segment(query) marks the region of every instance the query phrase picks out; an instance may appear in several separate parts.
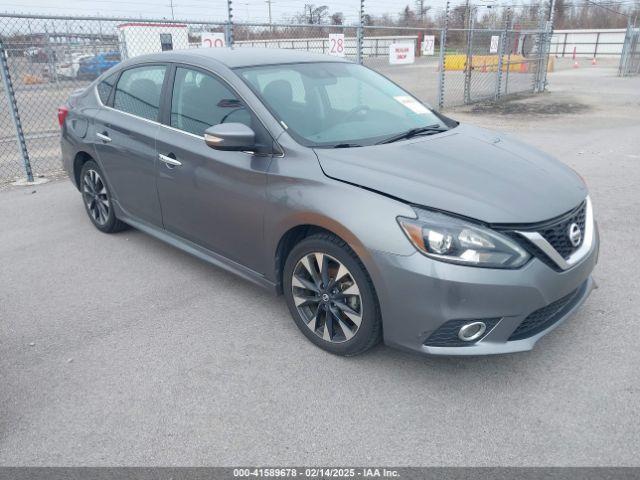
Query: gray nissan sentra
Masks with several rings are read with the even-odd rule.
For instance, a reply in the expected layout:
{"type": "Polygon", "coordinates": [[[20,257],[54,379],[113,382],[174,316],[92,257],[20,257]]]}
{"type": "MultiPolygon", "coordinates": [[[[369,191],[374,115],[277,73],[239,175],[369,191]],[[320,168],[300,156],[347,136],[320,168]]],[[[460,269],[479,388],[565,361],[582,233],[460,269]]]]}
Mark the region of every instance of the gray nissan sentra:
{"type": "Polygon", "coordinates": [[[76,93],[58,110],[64,167],[80,192],[91,223],[107,234],[132,226],[285,297],[294,321],[308,339],[329,352],[348,356],[361,353],[383,340],[386,344],[417,352],[444,355],[494,354],[530,350],[536,342],[579,308],[593,288],[592,272],[598,257],[598,233],[586,185],[573,170],[542,152],[503,135],[459,123],[436,112],[386,78],[365,67],[336,58],[295,51],[244,48],[238,49],[197,49],[137,57],[106,72],[87,88],[76,93]]]}

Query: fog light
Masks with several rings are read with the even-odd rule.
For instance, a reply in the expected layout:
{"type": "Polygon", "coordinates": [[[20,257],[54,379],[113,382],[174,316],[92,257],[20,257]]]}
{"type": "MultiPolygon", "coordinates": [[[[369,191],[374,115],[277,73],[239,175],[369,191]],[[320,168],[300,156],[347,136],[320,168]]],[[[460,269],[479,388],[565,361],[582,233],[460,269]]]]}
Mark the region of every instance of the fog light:
{"type": "Polygon", "coordinates": [[[482,336],[486,332],[486,327],[485,323],[481,322],[474,322],[463,325],[458,332],[458,338],[463,341],[472,341],[476,340],[482,336]]]}

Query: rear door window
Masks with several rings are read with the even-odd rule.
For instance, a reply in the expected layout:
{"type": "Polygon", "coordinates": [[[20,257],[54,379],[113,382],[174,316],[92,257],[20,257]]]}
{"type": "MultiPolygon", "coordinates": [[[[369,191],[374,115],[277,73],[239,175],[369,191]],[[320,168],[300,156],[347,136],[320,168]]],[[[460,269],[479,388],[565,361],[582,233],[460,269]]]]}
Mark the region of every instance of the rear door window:
{"type": "Polygon", "coordinates": [[[116,86],[114,97],[114,108],[149,120],[158,121],[162,87],[167,67],[160,65],[147,66],[131,68],[123,72],[116,86]]]}

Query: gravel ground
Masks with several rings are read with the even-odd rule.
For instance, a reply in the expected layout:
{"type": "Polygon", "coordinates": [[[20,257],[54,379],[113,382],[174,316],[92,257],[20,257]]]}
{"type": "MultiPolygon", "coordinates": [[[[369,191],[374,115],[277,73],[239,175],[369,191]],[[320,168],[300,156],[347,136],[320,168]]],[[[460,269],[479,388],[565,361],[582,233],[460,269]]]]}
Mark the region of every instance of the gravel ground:
{"type": "Polygon", "coordinates": [[[614,68],[582,67],[552,74],[551,93],[490,108],[480,105],[449,113],[462,121],[507,131],[557,156],[580,172],[589,184],[602,234],[601,260],[594,275],[600,286],[576,316],[543,339],[531,353],[481,358],[434,358],[415,356],[380,346],[364,356],[348,359],[328,355],[310,344],[295,327],[282,300],[134,230],[111,236],[98,233],[86,218],[77,192],[68,181],[58,181],[36,188],[11,188],[0,193],[0,465],[480,465],[638,465],[640,418],[637,413],[640,351],[635,333],[640,312],[638,235],[640,166],[640,79],[617,79],[614,68]]]}

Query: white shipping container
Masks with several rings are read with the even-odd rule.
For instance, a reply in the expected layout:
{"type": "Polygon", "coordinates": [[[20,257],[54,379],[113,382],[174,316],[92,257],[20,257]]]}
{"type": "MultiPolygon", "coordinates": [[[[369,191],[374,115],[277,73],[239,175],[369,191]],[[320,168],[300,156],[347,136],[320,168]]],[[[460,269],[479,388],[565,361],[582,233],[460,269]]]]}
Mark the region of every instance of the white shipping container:
{"type": "Polygon", "coordinates": [[[158,53],[163,51],[185,49],[189,48],[188,33],[188,26],[183,24],[141,23],[126,23],[118,26],[118,33],[122,58],[126,59],[145,54],[158,53]]]}

